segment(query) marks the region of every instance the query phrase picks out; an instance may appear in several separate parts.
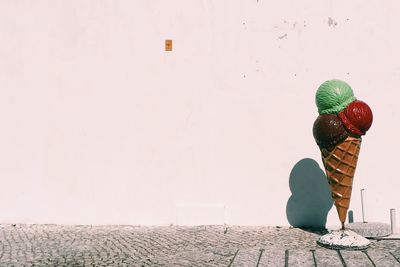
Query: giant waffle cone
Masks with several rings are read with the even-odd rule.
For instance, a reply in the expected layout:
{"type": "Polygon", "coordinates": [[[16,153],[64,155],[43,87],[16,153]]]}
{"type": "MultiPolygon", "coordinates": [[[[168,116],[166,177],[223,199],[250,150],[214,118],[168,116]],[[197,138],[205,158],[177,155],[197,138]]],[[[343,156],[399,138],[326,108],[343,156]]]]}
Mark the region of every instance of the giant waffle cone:
{"type": "Polygon", "coordinates": [[[321,150],[322,158],[332,193],[332,197],[335,203],[339,217],[343,227],[346,219],[347,211],[349,207],[352,189],[353,179],[356,167],[361,144],[361,138],[349,137],[347,139],[330,150],[323,148],[321,150]]]}

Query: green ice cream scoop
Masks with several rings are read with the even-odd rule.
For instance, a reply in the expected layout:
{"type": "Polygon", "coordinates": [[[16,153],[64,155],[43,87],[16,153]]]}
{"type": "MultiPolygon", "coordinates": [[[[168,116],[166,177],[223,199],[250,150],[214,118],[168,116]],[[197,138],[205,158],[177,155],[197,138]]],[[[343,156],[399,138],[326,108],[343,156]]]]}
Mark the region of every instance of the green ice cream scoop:
{"type": "Polygon", "coordinates": [[[339,80],[329,80],[321,84],[316,93],[316,106],[317,104],[319,114],[334,114],[339,112],[346,108],[346,106],[352,102],[356,99],[353,93],[352,89],[346,82],[339,80]]]}

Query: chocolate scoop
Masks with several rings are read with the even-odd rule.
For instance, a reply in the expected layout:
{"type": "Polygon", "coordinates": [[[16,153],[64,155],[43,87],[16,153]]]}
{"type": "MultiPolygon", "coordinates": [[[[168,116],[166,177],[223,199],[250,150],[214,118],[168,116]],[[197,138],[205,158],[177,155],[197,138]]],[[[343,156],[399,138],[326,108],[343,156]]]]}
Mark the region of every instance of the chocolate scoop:
{"type": "Polygon", "coordinates": [[[323,114],[318,116],[313,126],[313,135],[317,143],[320,147],[329,149],[333,147],[339,143],[345,140],[348,136],[348,134],[342,122],[339,117],[335,114],[323,114]]]}

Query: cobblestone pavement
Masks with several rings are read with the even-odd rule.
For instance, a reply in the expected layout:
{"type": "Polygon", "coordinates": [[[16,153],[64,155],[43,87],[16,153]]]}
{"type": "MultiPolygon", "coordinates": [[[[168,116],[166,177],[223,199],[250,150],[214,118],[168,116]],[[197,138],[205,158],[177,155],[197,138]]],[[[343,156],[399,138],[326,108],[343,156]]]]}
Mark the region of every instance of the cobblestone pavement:
{"type": "Polygon", "coordinates": [[[190,227],[150,227],[128,226],[71,226],[49,225],[0,225],[0,266],[227,266],[360,266],[400,266],[400,241],[393,240],[373,241],[369,249],[364,251],[338,251],[321,248],[315,243],[321,233],[292,228],[283,227],[238,227],[212,226],[190,227]]]}

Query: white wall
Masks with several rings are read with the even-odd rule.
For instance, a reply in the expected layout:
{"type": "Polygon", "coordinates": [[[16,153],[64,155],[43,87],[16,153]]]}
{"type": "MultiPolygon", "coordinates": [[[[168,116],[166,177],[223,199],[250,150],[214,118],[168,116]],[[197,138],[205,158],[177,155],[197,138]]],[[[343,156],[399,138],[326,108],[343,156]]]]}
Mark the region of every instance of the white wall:
{"type": "MultiPolygon", "coordinates": [[[[346,80],[353,88],[357,97],[369,103],[374,113],[374,124],[364,139],[354,185],[351,207],[357,220],[361,219],[360,189],[365,187],[367,220],[389,222],[389,208],[399,209],[398,154],[400,149],[398,104],[400,80],[400,43],[398,17],[400,6],[399,1],[314,1],[220,0],[160,1],[19,0],[0,2],[0,222],[95,224],[186,224],[219,223],[251,225],[287,225],[286,206],[290,195],[289,176],[296,163],[305,158],[316,160],[322,168],[319,151],[312,137],[312,124],[317,115],[314,99],[315,90],[325,79],[336,78],[346,80]],[[173,39],[173,52],[164,52],[164,39],[173,39]]],[[[334,207],[329,213],[328,224],[339,224],[334,207]]]]}

